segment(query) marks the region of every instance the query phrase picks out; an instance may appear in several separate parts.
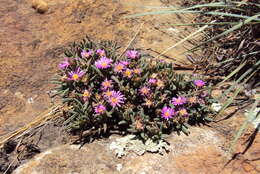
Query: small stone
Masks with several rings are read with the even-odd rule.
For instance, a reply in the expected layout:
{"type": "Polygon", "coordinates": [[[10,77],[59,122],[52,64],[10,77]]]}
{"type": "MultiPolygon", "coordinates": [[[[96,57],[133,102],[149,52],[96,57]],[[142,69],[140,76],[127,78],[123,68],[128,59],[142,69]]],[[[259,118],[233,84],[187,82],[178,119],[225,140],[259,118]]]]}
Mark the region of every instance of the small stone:
{"type": "Polygon", "coordinates": [[[123,166],[122,164],[118,164],[117,163],[116,168],[119,172],[122,170],[123,166]]]}
{"type": "Polygon", "coordinates": [[[248,163],[244,163],[243,165],[243,169],[247,172],[248,172],[254,169],[252,165],[248,163]]]}
{"type": "Polygon", "coordinates": [[[49,8],[47,3],[45,1],[41,0],[33,0],[32,5],[33,8],[39,13],[45,13],[48,9],[49,8]]]}

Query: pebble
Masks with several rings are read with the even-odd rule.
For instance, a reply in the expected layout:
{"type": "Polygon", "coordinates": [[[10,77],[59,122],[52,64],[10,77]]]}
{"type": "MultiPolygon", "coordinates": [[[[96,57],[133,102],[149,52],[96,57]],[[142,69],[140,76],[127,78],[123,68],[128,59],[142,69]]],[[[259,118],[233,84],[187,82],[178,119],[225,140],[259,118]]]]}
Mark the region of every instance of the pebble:
{"type": "Polygon", "coordinates": [[[39,13],[45,13],[49,8],[47,3],[43,0],[33,0],[32,3],[32,7],[39,13]]]}

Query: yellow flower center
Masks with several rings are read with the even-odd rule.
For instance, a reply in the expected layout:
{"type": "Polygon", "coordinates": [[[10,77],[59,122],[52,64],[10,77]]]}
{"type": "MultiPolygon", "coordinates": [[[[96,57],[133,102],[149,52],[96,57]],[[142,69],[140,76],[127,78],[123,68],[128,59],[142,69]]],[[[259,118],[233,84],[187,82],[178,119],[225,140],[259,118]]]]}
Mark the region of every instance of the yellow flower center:
{"type": "Polygon", "coordinates": [[[140,72],[140,70],[138,69],[134,69],[134,73],[139,74],[140,72]]]}
{"type": "Polygon", "coordinates": [[[107,63],[106,62],[102,62],[101,65],[102,67],[106,67],[107,65],[107,63]]]}
{"type": "Polygon", "coordinates": [[[167,110],[167,113],[166,111],[164,115],[167,117],[171,116],[170,115],[170,114],[167,110]]]}
{"type": "Polygon", "coordinates": [[[159,80],[157,82],[157,86],[159,87],[163,87],[164,85],[163,81],[159,80]]]}
{"type": "Polygon", "coordinates": [[[74,80],[78,80],[79,78],[78,74],[73,74],[72,79],[74,80]]]}
{"type": "Polygon", "coordinates": [[[106,87],[110,87],[111,86],[110,82],[106,81],[102,84],[106,87]]]}
{"type": "Polygon", "coordinates": [[[179,98],[177,99],[176,100],[177,103],[181,103],[181,99],[179,98]]]}
{"type": "Polygon", "coordinates": [[[112,98],[111,99],[111,103],[115,104],[116,103],[118,102],[118,99],[114,97],[112,98]]]}
{"type": "Polygon", "coordinates": [[[129,71],[125,71],[125,75],[128,77],[131,77],[131,71],[127,70],[129,71]]]}
{"type": "Polygon", "coordinates": [[[196,97],[192,97],[190,98],[189,99],[190,104],[191,103],[195,103],[196,101],[196,97]]]}
{"type": "Polygon", "coordinates": [[[146,101],[146,105],[149,105],[147,106],[152,105],[152,101],[148,100],[146,101]]]}
{"type": "Polygon", "coordinates": [[[104,111],[103,110],[102,108],[98,108],[98,112],[100,113],[104,111]]]}
{"type": "Polygon", "coordinates": [[[89,91],[85,91],[83,94],[84,97],[89,97],[90,95],[89,91]]]}
{"type": "Polygon", "coordinates": [[[86,57],[89,57],[91,55],[88,53],[84,53],[85,58],[86,57]]]}
{"type": "Polygon", "coordinates": [[[123,68],[123,66],[121,65],[117,65],[115,68],[116,71],[121,71],[123,68]]]}
{"type": "Polygon", "coordinates": [[[143,94],[148,94],[148,89],[147,88],[143,88],[142,91],[143,94]]]}
{"type": "Polygon", "coordinates": [[[112,91],[108,91],[104,93],[106,94],[104,95],[107,95],[109,98],[112,94],[112,91]]]}
{"type": "Polygon", "coordinates": [[[184,109],[182,109],[179,111],[181,115],[187,115],[187,111],[184,109]]]}

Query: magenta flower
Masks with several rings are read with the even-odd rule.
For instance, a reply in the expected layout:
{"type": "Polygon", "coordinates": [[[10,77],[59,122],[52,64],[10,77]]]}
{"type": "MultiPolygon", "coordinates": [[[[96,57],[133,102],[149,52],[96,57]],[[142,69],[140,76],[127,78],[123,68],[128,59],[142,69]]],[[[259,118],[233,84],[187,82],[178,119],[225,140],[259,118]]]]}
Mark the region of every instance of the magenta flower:
{"type": "Polygon", "coordinates": [[[202,80],[194,80],[194,84],[198,87],[203,87],[205,84],[206,83],[202,80]]]}
{"type": "Polygon", "coordinates": [[[106,79],[102,82],[101,87],[101,89],[104,90],[106,90],[113,87],[113,81],[111,80],[106,79]]]}
{"type": "Polygon", "coordinates": [[[99,69],[106,69],[112,66],[110,64],[112,63],[112,59],[110,59],[105,57],[101,57],[99,60],[95,61],[95,66],[99,69]]]}
{"type": "Polygon", "coordinates": [[[182,109],[179,109],[178,113],[182,116],[188,116],[188,113],[186,109],[184,108],[180,108],[182,109]]]}
{"type": "Polygon", "coordinates": [[[161,116],[165,119],[167,120],[171,118],[172,118],[173,115],[174,117],[175,113],[174,109],[170,108],[171,107],[164,106],[161,112],[162,112],[161,116]]]}
{"type": "Polygon", "coordinates": [[[149,88],[145,86],[143,86],[143,87],[139,89],[139,93],[143,96],[149,96],[150,94],[150,88],[149,88]]]}
{"type": "Polygon", "coordinates": [[[125,65],[123,66],[128,66],[130,63],[127,61],[122,61],[124,60],[120,61],[119,63],[125,65]]]}
{"type": "Polygon", "coordinates": [[[105,113],[106,109],[106,107],[104,105],[100,104],[96,106],[95,109],[95,113],[99,115],[105,113]]]}
{"type": "Polygon", "coordinates": [[[118,63],[114,65],[114,70],[116,73],[120,73],[121,72],[125,69],[125,65],[121,63],[118,63]]]}
{"type": "Polygon", "coordinates": [[[148,81],[149,84],[155,85],[157,82],[158,81],[154,78],[150,78],[148,81]]]}
{"type": "Polygon", "coordinates": [[[108,100],[111,106],[114,107],[118,106],[118,107],[122,106],[120,105],[123,104],[125,99],[123,93],[122,95],[120,91],[117,91],[113,92],[113,93],[111,97],[110,96],[108,100]]]}
{"type": "Polygon", "coordinates": [[[105,56],[105,50],[101,49],[97,49],[99,50],[96,50],[96,53],[100,56],[105,56]]]}
{"type": "Polygon", "coordinates": [[[84,90],[82,97],[83,95],[83,101],[85,102],[90,98],[91,94],[89,90],[84,90]]]}
{"type": "Polygon", "coordinates": [[[178,105],[182,105],[186,103],[187,101],[188,100],[184,97],[180,97],[180,96],[177,98],[173,97],[171,102],[172,102],[173,105],[177,106],[178,105]]]}
{"type": "Polygon", "coordinates": [[[81,57],[83,58],[87,58],[91,56],[92,55],[92,51],[90,49],[89,51],[83,50],[81,53],[81,57]]]}
{"type": "Polygon", "coordinates": [[[62,70],[68,68],[70,65],[70,63],[67,57],[66,59],[65,57],[64,61],[63,61],[59,64],[59,68],[62,70]]]}
{"type": "Polygon", "coordinates": [[[70,80],[77,81],[81,79],[81,78],[85,73],[86,72],[82,71],[79,67],[74,71],[69,72],[68,76],[68,80],[70,80]]]}
{"type": "Polygon", "coordinates": [[[128,78],[131,78],[133,75],[133,70],[127,68],[123,73],[123,77],[124,76],[128,78]]]}
{"type": "Polygon", "coordinates": [[[135,59],[139,57],[139,55],[138,51],[134,50],[129,50],[127,51],[126,52],[126,56],[131,59],[135,59]]]}

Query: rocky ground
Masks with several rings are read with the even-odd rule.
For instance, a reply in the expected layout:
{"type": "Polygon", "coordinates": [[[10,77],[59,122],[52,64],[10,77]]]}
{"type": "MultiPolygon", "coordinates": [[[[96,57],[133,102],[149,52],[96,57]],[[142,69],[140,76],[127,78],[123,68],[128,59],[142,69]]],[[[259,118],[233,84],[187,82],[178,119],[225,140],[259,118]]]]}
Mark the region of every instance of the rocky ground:
{"type": "MultiPolygon", "coordinates": [[[[137,48],[150,49],[151,53],[161,52],[179,40],[182,35],[193,32],[188,28],[171,28],[169,24],[193,19],[189,16],[182,17],[178,16],[169,16],[137,18],[125,19],[124,16],[151,9],[143,6],[169,5],[174,2],[167,2],[163,3],[158,0],[152,1],[147,0],[143,1],[139,0],[129,1],[125,0],[111,1],[107,2],[100,0],[93,1],[91,0],[44,0],[48,6],[48,10],[44,14],[38,13],[32,6],[35,0],[18,0],[12,1],[0,0],[0,19],[1,23],[0,48],[0,101],[0,121],[1,125],[0,132],[1,136],[27,123],[50,106],[50,101],[47,93],[51,88],[49,81],[56,71],[57,65],[63,58],[63,48],[75,41],[82,39],[86,35],[96,40],[107,39],[115,41],[125,48],[142,24],[144,24],[136,40],[133,44],[137,48]]],[[[169,57],[177,59],[182,62],[188,62],[181,56],[175,57],[184,51],[183,47],[178,47],[167,54],[169,57]]],[[[185,44],[187,48],[190,44],[185,44]]]]}
{"type": "MultiPolygon", "coordinates": [[[[189,28],[173,28],[169,25],[193,19],[193,16],[179,16],[175,15],[149,16],[142,18],[122,18],[126,15],[144,11],[151,10],[151,6],[162,5],[174,5],[182,0],[170,0],[166,1],[154,0],[115,0],[111,1],[95,0],[46,0],[37,2],[33,0],[0,0],[0,49],[0,136],[4,136],[34,120],[37,116],[52,105],[47,92],[52,88],[48,80],[55,74],[58,64],[62,59],[63,48],[87,35],[96,40],[105,39],[116,41],[125,48],[143,23],[141,30],[133,45],[143,49],[154,55],[161,52],[178,41],[185,35],[192,33],[195,29],[189,28]]],[[[237,155],[237,158],[224,168],[227,161],[227,143],[244,118],[240,113],[228,120],[211,125],[212,127],[195,128],[195,134],[188,137],[175,135],[169,140],[174,148],[183,141],[184,149],[181,153],[174,149],[169,153],[162,156],[155,154],[148,154],[138,157],[129,155],[119,161],[106,147],[113,140],[103,140],[85,146],[80,150],[69,145],[61,145],[68,142],[67,138],[53,133],[59,128],[55,127],[45,132],[46,138],[42,140],[38,147],[42,151],[46,151],[20,168],[16,173],[78,173],[179,173],[188,174],[235,173],[248,173],[252,174],[260,172],[259,166],[256,165],[259,160],[260,153],[259,149],[260,145],[259,134],[256,134],[253,144],[244,155],[237,155]],[[194,145],[186,146],[186,141],[191,141],[194,145]],[[123,164],[120,172],[117,168],[118,164],[123,164]],[[62,138],[57,140],[57,136],[62,138]]],[[[188,64],[187,60],[179,54],[186,50],[182,47],[176,47],[166,55],[183,64],[188,64]]],[[[247,143],[236,148],[236,152],[243,152],[247,143]]],[[[248,135],[241,139],[241,143],[246,141],[249,135],[253,133],[253,129],[248,131],[248,135]]],[[[3,157],[1,153],[1,159],[8,158],[8,155],[3,157]]],[[[191,47],[188,42],[184,47],[191,47]]],[[[1,165],[6,161],[0,160],[1,165]]],[[[10,158],[6,163],[10,163],[10,158]]]]}

